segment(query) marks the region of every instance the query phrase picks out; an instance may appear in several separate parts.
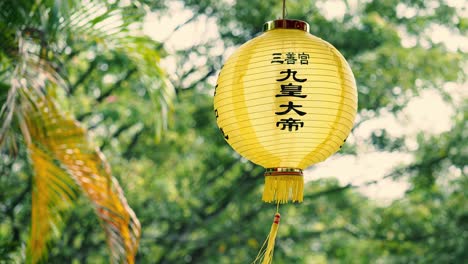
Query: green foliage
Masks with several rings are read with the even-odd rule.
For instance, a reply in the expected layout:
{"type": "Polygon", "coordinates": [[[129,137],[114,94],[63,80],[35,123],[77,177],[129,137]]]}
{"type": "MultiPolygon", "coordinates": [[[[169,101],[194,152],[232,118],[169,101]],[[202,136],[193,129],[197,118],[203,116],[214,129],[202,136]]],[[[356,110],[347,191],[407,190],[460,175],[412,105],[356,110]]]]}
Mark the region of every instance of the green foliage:
{"type": "MultiPolygon", "coordinates": [[[[140,220],[143,231],[136,263],[251,263],[268,233],[276,206],[260,203],[264,170],[239,156],[227,145],[216,126],[212,106],[212,84],[224,58],[214,43],[200,44],[185,50],[164,50],[165,43],[158,43],[144,36],[132,34],[150,10],[163,17],[174,1],[144,1],[120,3],[104,4],[106,13],[96,12],[96,1],[84,6],[74,1],[40,1],[0,2],[0,25],[2,41],[0,45],[0,102],[4,105],[8,98],[10,69],[25,58],[19,54],[17,31],[28,25],[44,28],[50,42],[46,56],[68,89],[50,91],[63,108],[70,112],[88,128],[108,159],[114,176],[120,181],[129,203],[140,220]],[[102,21],[107,17],[123,17],[114,26],[122,30],[122,34],[107,34],[102,21]],[[167,82],[167,75],[157,64],[165,57],[176,64],[176,74],[167,82]],[[200,66],[187,58],[204,58],[207,62],[200,66]],[[32,18],[18,9],[34,10],[32,18]],[[61,15],[77,9],[81,11],[73,15],[61,15]],[[82,28],[80,20],[93,26],[82,28]]],[[[403,197],[389,203],[380,203],[360,194],[358,189],[375,183],[367,182],[360,185],[342,184],[333,179],[312,180],[306,184],[304,203],[280,206],[282,216],[273,263],[463,263],[467,260],[468,185],[467,176],[467,101],[446,93],[446,101],[457,107],[451,130],[433,136],[420,131],[417,137],[417,148],[409,148],[406,144],[409,134],[396,137],[386,127],[371,132],[365,146],[347,143],[339,155],[360,155],[363,147],[382,151],[410,153],[414,158],[398,168],[384,178],[408,182],[410,187],[403,197]]],[[[385,112],[398,115],[409,101],[426,89],[435,89],[443,93],[446,82],[465,83],[466,53],[449,50],[444,44],[432,42],[430,29],[435,25],[445,27],[458,35],[466,32],[467,18],[448,2],[411,0],[397,1],[361,1],[354,7],[342,0],[346,8],[345,15],[331,19],[319,9],[323,1],[287,0],[288,17],[308,21],[311,26],[311,33],[325,39],[338,48],[349,61],[357,80],[359,91],[359,126],[385,112]],[[414,16],[405,15],[405,10],[414,11],[414,16]],[[412,44],[402,44],[411,37],[412,44]]],[[[32,173],[23,139],[17,136],[21,128],[12,122],[13,134],[5,138],[16,151],[16,156],[0,151],[0,259],[22,261],[28,233],[32,173]]],[[[205,15],[216,20],[225,49],[242,44],[260,32],[263,22],[281,17],[281,1],[185,1],[178,2],[194,12],[192,22],[205,15]]],[[[53,263],[108,263],[105,239],[92,208],[83,197],[78,197],[74,209],[64,216],[64,228],[50,248],[48,262],[53,263]]],[[[34,46],[40,46],[41,34],[31,32],[22,38],[34,46]]]]}
{"type": "MultiPolygon", "coordinates": [[[[58,236],[63,226],[63,216],[75,199],[77,187],[89,198],[104,230],[112,262],[133,264],[140,236],[140,223],[128,205],[121,188],[113,176],[101,152],[89,141],[87,133],[75,120],[63,112],[56,101],[61,101],[63,107],[73,102],[67,98],[72,96],[92,71],[91,67],[81,75],[72,70],[74,60],[85,53],[88,59],[102,50],[110,49],[115,54],[129,62],[124,65],[120,65],[120,69],[132,64],[125,78],[134,72],[140,80],[138,84],[146,88],[154,108],[160,114],[154,130],[158,140],[173,98],[173,88],[166,80],[162,71],[156,64],[160,57],[160,44],[140,34],[129,33],[137,28],[145,13],[141,10],[132,10],[134,6],[108,5],[96,1],[90,2],[70,1],[66,2],[41,1],[23,5],[1,2],[0,6],[5,8],[0,11],[0,29],[6,40],[0,47],[2,70],[0,77],[2,83],[0,117],[0,154],[6,165],[8,174],[20,174],[17,168],[16,155],[23,151],[28,153],[20,162],[26,163],[33,168],[31,183],[4,209],[14,223],[16,216],[15,212],[28,193],[32,194],[30,236],[26,251],[13,257],[8,251],[3,252],[6,257],[31,263],[38,263],[47,259],[47,248],[53,238],[58,236]]],[[[21,238],[17,227],[3,230],[2,235],[7,237],[9,247],[26,248],[19,244],[21,238]]],[[[107,98],[114,89],[119,88],[121,82],[115,82],[115,87],[103,92],[95,99],[98,103],[107,98]]]]}

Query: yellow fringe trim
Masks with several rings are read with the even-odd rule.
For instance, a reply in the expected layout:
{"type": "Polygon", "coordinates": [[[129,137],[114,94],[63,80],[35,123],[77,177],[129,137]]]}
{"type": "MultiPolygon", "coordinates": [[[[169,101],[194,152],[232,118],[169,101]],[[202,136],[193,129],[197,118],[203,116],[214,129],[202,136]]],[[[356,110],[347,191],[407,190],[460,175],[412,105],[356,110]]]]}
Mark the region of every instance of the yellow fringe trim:
{"type": "Polygon", "coordinates": [[[276,175],[274,176],[265,176],[265,185],[262,200],[269,203],[273,202],[282,203],[286,203],[290,200],[294,202],[303,202],[303,195],[304,183],[303,176],[299,176],[295,175],[294,176],[282,175],[280,176],[276,175]]]}

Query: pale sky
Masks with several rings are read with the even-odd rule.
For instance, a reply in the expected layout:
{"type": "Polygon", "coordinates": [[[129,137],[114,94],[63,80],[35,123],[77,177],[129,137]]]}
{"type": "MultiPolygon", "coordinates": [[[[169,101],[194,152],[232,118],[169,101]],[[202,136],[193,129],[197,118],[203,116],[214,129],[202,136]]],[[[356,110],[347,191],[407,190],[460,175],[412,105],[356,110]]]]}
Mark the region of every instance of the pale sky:
{"type": "MultiPolygon", "coordinates": [[[[455,109],[444,101],[438,91],[426,89],[417,97],[413,98],[403,110],[395,116],[390,113],[383,113],[378,117],[362,123],[349,138],[348,142],[357,144],[358,150],[358,156],[336,154],[325,161],[305,170],[305,179],[310,180],[333,177],[337,178],[342,185],[350,184],[359,185],[369,181],[381,179],[398,165],[411,163],[413,157],[411,153],[395,152],[379,152],[365,142],[374,130],[385,129],[394,137],[405,135],[407,147],[411,150],[417,150],[416,134],[421,131],[430,134],[436,135],[451,129],[455,109]]],[[[215,20],[202,15],[198,19],[174,32],[175,28],[187,20],[193,15],[192,11],[184,9],[181,3],[174,1],[169,4],[169,10],[162,16],[153,14],[148,16],[145,25],[144,32],[156,40],[165,42],[165,48],[170,52],[189,48],[196,44],[209,43],[215,43],[218,48],[213,49],[214,55],[224,54],[226,59],[235,49],[224,50],[215,20]]],[[[391,179],[386,179],[378,183],[358,188],[361,193],[377,201],[385,204],[403,196],[408,187],[408,183],[404,181],[395,181],[391,179]]],[[[458,48],[464,51],[468,51],[468,38],[455,35],[443,27],[435,26],[432,30],[433,41],[445,43],[449,49],[454,50],[458,48]]],[[[323,1],[318,6],[327,18],[339,18],[343,16],[345,8],[341,1],[323,1]]],[[[467,84],[462,85],[448,82],[443,88],[452,94],[457,94],[457,98],[466,98],[468,94],[467,84]]],[[[170,76],[175,74],[175,59],[169,57],[160,63],[170,76]]],[[[397,8],[400,16],[413,16],[416,11],[399,4],[397,8]]],[[[402,45],[409,48],[416,43],[407,36],[401,31],[402,45]]],[[[203,66],[206,59],[193,57],[190,61],[199,67],[203,66]]],[[[461,1],[452,0],[452,6],[459,6],[461,1]]],[[[352,8],[356,8],[357,1],[350,1],[352,8]]],[[[216,79],[212,78],[210,82],[215,85],[216,79]]]]}

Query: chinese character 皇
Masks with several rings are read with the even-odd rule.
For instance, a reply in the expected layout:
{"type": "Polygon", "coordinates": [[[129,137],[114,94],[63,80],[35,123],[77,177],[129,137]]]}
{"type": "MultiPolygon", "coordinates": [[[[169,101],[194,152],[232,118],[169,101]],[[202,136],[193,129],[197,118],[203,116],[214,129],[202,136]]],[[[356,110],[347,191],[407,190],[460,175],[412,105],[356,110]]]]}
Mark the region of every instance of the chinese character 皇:
{"type": "Polygon", "coordinates": [[[274,53],[272,54],[273,58],[271,62],[272,63],[278,63],[283,64],[284,60],[283,62],[281,55],[283,54],[281,53],[274,53]]]}
{"type": "Polygon", "coordinates": [[[287,64],[295,64],[295,62],[297,59],[295,57],[295,53],[293,52],[288,52],[286,53],[286,57],[285,62],[286,60],[287,64]]]}
{"type": "Polygon", "coordinates": [[[293,126],[297,132],[299,126],[302,127],[304,126],[304,122],[297,122],[301,120],[300,119],[296,119],[291,118],[287,119],[282,119],[276,123],[276,127],[279,127],[280,123],[282,126],[281,130],[285,130],[286,126],[289,129],[287,130],[292,131],[293,126]]]}
{"type": "Polygon", "coordinates": [[[307,95],[303,95],[301,94],[302,90],[302,86],[300,85],[294,85],[291,83],[287,84],[289,85],[281,85],[281,94],[277,94],[276,97],[283,97],[288,96],[304,98],[308,96],[307,95]]]}
{"type": "Polygon", "coordinates": [[[287,76],[281,79],[277,79],[277,81],[284,81],[288,79],[291,75],[291,74],[293,75],[293,79],[298,82],[304,82],[308,80],[306,79],[300,79],[296,78],[297,71],[293,71],[290,69],[285,70],[287,71],[283,71],[279,72],[282,74],[286,73],[287,75],[287,76]]]}
{"type": "Polygon", "coordinates": [[[309,54],[303,52],[299,54],[298,55],[299,59],[301,64],[308,64],[309,54]]]}
{"type": "Polygon", "coordinates": [[[282,107],[287,107],[287,109],[285,111],[281,112],[275,112],[276,115],[284,115],[288,113],[292,110],[293,110],[298,114],[301,116],[306,115],[306,112],[301,111],[295,108],[303,107],[301,106],[303,105],[294,105],[293,102],[290,101],[289,100],[288,105],[283,104],[279,106],[282,107]]]}

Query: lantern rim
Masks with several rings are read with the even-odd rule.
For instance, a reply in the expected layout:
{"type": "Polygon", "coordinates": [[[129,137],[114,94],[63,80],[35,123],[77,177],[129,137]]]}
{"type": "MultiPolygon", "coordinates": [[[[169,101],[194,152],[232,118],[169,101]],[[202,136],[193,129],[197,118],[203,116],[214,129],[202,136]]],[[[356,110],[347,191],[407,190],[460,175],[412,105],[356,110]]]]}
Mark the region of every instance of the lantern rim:
{"type": "Polygon", "coordinates": [[[279,176],[283,175],[296,176],[303,176],[303,170],[299,168],[279,167],[275,167],[277,168],[267,168],[266,167],[264,176],[279,176]]]}
{"type": "Polygon", "coordinates": [[[290,29],[301,30],[307,32],[309,32],[310,27],[308,23],[304,21],[291,19],[277,19],[279,20],[274,20],[266,22],[263,26],[263,32],[265,32],[276,29],[290,29]]]}

